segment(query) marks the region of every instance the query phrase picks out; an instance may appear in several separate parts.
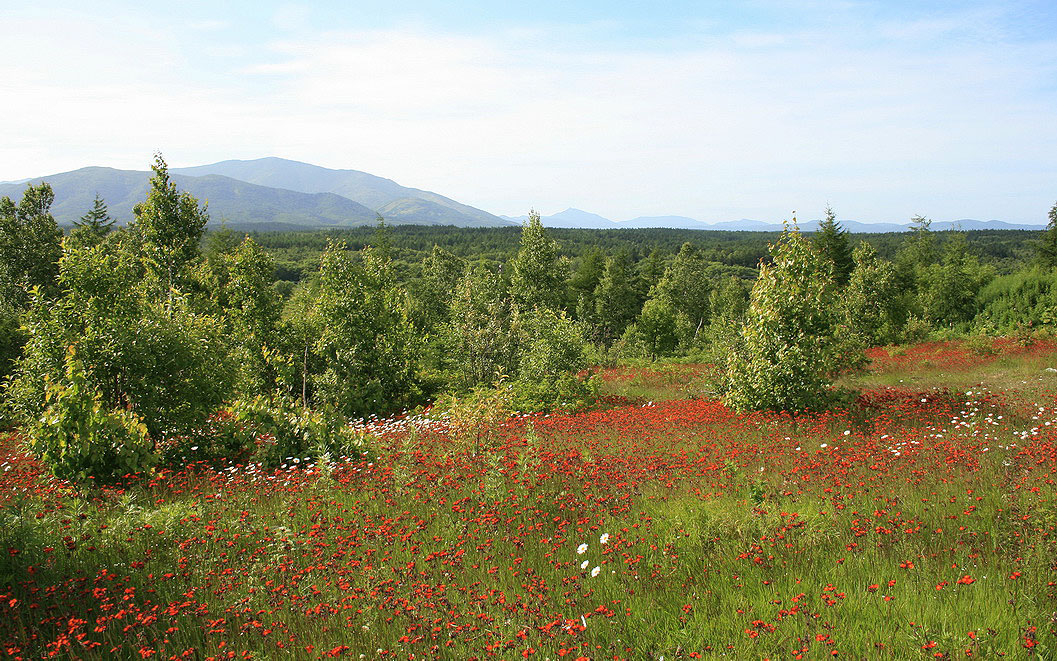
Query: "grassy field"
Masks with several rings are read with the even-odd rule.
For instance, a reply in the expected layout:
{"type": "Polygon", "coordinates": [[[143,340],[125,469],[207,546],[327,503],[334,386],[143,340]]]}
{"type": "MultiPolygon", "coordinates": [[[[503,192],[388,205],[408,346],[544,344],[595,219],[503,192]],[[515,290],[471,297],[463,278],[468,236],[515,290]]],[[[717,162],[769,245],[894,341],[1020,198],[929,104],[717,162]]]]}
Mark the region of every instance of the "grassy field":
{"type": "Polygon", "coordinates": [[[244,658],[494,659],[853,658],[1057,658],[1057,371],[1057,346],[1000,341],[990,346],[947,343],[872,350],[870,369],[841,383],[862,393],[846,407],[820,415],[736,414],[707,396],[708,366],[605,371],[607,405],[589,413],[519,416],[502,425],[487,451],[475,456],[430,415],[372,423],[379,445],[367,460],[293,461],[275,472],[248,465],[192,466],[133,479],[128,486],[80,496],[50,478],[8,438],[0,450],[0,653],[23,658],[244,658]]]}

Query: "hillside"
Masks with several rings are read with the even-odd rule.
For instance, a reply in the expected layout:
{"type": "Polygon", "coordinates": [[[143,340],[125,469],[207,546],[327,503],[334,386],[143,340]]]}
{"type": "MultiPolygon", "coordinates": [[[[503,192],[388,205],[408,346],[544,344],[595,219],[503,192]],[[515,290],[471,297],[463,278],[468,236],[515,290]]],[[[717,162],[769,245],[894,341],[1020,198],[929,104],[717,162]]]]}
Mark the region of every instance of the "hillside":
{"type": "MultiPolygon", "coordinates": [[[[173,174],[172,179],[180,189],[188,191],[202,202],[207,203],[212,222],[222,221],[234,224],[271,223],[294,226],[321,226],[352,227],[375,222],[377,215],[375,211],[361,204],[332,193],[309,194],[290,190],[261,186],[218,175],[195,177],[173,174]]],[[[28,183],[48,182],[54,188],[55,196],[52,213],[61,224],[71,224],[89,209],[97,192],[106,202],[112,216],[122,226],[133,220],[133,206],[146,198],[151,172],[123,170],[101,167],[86,167],[78,170],[41,177],[17,184],[0,184],[0,194],[18,200],[28,183]]]]}
{"type": "Polygon", "coordinates": [[[343,169],[330,169],[306,163],[273,157],[251,160],[229,160],[207,165],[184,168],[174,168],[172,172],[195,176],[217,174],[264,186],[285,188],[305,193],[333,193],[358,202],[372,209],[379,210],[395,202],[410,198],[423,200],[433,204],[421,206],[423,211],[428,210],[428,220],[423,216],[405,215],[409,206],[405,203],[398,206],[405,212],[402,221],[392,218],[393,223],[410,222],[416,224],[438,224],[462,226],[504,226],[512,223],[499,217],[432,192],[402,186],[391,180],[360,171],[343,169]]]}

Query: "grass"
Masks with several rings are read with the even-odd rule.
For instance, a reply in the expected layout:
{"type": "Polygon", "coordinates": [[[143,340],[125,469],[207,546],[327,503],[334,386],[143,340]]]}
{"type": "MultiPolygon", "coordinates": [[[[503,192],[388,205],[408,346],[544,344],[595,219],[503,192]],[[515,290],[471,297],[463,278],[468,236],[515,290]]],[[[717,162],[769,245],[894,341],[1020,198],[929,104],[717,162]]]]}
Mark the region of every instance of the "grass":
{"type": "Polygon", "coordinates": [[[508,420],[482,456],[452,446],[442,422],[423,418],[377,423],[378,451],[364,461],[291,464],[275,472],[252,466],[192,466],[138,478],[124,487],[80,495],[50,478],[8,438],[0,455],[0,650],[12,657],[115,658],[566,658],[927,658],[1056,656],[1057,567],[1057,408],[1047,367],[1057,354],[1045,347],[1026,352],[1005,348],[986,356],[949,344],[878,355],[870,371],[856,378],[864,395],[843,409],[812,416],[738,415],[706,397],[686,398],[705,370],[694,366],[604,373],[607,392],[625,403],[575,415],[539,415],[508,420]]]}

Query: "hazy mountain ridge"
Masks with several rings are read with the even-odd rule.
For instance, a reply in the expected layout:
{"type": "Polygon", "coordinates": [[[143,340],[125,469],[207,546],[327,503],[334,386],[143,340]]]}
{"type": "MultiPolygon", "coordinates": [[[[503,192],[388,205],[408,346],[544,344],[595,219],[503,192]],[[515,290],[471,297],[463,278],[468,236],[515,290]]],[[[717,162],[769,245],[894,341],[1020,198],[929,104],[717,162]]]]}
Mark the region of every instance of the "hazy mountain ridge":
{"type": "MultiPolygon", "coordinates": [[[[170,169],[175,184],[208,204],[213,222],[270,228],[352,227],[374,223],[380,215],[390,224],[449,225],[464,227],[494,227],[524,223],[528,216],[497,216],[430,191],[406,187],[391,180],[357,170],[337,170],[274,157],[251,160],[231,160],[195,167],[170,169]]],[[[53,214],[61,224],[71,224],[89,210],[97,192],[105,201],[118,224],[126,224],[133,219],[133,206],[145,199],[151,172],[92,166],[64,173],[0,183],[0,194],[18,200],[27,184],[48,181],[56,192],[53,214]]],[[[684,216],[644,216],[618,222],[580,209],[570,208],[541,218],[545,227],[598,229],[647,228],[742,231],[781,231],[784,224],[747,219],[708,223],[684,216]]],[[[930,226],[935,230],[1015,229],[1041,230],[1044,224],[1035,225],[967,219],[935,222],[930,226]]],[[[911,223],[866,223],[840,219],[842,227],[852,233],[906,232],[911,223]]],[[[815,231],[819,220],[800,222],[800,230],[815,231]]]]}
{"type": "Polygon", "coordinates": [[[254,160],[229,160],[207,165],[184,168],[173,168],[171,172],[194,176],[216,174],[263,186],[283,188],[306,193],[332,193],[357,202],[377,211],[395,224],[402,222],[417,224],[448,224],[462,226],[503,226],[511,223],[497,216],[430,191],[406,187],[388,179],[357,170],[337,170],[277,157],[268,157],[254,160]],[[415,206],[404,201],[415,198],[431,203],[420,206],[424,216],[415,216],[408,211],[415,206]],[[400,216],[391,217],[381,210],[397,202],[402,203],[392,208],[398,210],[400,216]]]}
{"type": "MultiPolygon", "coordinates": [[[[201,202],[207,203],[211,221],[243,224],[259,222],[322,226],[354,226],[376,222],[377,213],[364,205],[332,193],[306,193],[262,186],[218,175],[192,177],[173,173],[171,178],[177,187],[192,194],[201,202]]],[[[69,224],[80,218],[90,208],[97,193],[105,200],[111,216],[122,226],[133,219],[133,206],[146,198],[152,172],[125,170],[101,167],[87,167],[69,172],[33,178],[20,183],[0,184],[0,195],[19,199],[27,184],[49,183],[56,194],[51,211],[60,224],[69,224]]]]}
{"type": "MultiPolygon", "coordinates": [[[[544,227],[563,228],[610,229],[629,228],[658,228],[739,231],[783,231],[783,223],[771,223],[749,219],[708,223],[684,216],[652,216],[638,217],[624,221],[614,221],[596,214],[573,208],[569,208],[556,214],[540,217],[544,227]]],[[[1045,225],[1016,224],[997,220],[982,221],[971,219],[952,221],[934,221],[930,226],[932,230],[941,231],[953,229],[968,230],[1041,230],[1045,225]]],[[[850,233],[879,233],[908,231],[912,223],[866,223],[838,219],[839,224],[850,233]]],[[[797,224],[802,231],[809,232],[816,231],[821,220],[811,220],[797,224]]],[[[528,216],[513,217],[501,216],[505,219],[515,222],[524,222],[528,216]]]]}

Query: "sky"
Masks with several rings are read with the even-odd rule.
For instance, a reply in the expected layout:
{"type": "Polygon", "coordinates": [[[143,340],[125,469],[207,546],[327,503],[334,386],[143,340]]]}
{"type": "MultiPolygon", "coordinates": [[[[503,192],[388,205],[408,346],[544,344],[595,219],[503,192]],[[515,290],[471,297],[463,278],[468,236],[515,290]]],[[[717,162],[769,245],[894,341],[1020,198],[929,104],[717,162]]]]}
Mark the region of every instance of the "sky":
{"type": "Polygon", "coordinates": [[[574,206],[618,221],[638,216],[683,215],[710,222],[747,218],[769,221],[818,218],[830,204],[840,218],[865,222],[906,222],[918,213],[935,220],[986,219],[1042,224],[1057,199],[1057,4],[1051,0],[937,2],[782,0],[699,2],[596,1],[476,2],[453,0],[326,2],[49,2],[45,0],[0,10],[5,35],[0,41],[0,180],[15,180],[96,165],[143,170],[159,150],[173,167],[273,156],[363,171],[433,191],[497,214],[521,215],[533,208],[546,215],[574,206]]]}

